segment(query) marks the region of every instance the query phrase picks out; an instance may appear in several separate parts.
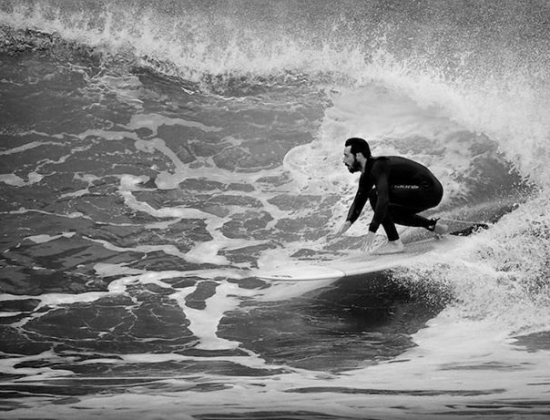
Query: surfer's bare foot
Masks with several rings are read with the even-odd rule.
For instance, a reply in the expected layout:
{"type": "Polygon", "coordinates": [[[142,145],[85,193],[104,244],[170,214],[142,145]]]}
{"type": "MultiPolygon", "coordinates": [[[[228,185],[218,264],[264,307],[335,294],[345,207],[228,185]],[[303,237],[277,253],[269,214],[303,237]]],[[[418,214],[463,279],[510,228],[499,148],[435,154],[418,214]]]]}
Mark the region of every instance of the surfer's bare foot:
{"type": "Polygon", "coordinates": [[[448,233],[448,226],[444,224],[437,222],[436,223],[433,230],[433,232],[437,235],[444,235],[448,233]]]}
{"type": "Polygon", "coordinates": [[[433,223],[434,224],[427,228],[433,232],[439,237],[439,236],[446,235],[448,232],[448,226],[442,223],[437,219],[433,220],[432,219],[433,223]]]}
{"type": "Polygon", "coordinates": [[[384,245],[381,246],[373,251],[372,253],[376,255],[384,255],[401,253],[405,251],[405,247],[401,240],[399,239],[395,241],[390,241],[384,245]]]}

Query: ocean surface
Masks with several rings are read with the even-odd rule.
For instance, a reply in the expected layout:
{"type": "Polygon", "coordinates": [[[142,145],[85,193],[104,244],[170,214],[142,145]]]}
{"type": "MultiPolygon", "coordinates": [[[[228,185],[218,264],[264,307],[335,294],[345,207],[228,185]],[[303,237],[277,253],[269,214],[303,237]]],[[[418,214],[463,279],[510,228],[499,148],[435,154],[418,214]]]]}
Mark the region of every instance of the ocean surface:
{"type": "MultiPolygon", "coordinates": [[[[546,419],[550,414],[550,29],[549,1],[381,0],[195,0],[0,0],[0,419],[344,420],[349,419],[546,419]],[[429,213],[458,230],[478,221],[490,227],[472,234],[450,253],[436,253],[396,270],[338,280],[301,283],[261,281],[256,273],[301,261],[333,260],[359,252],[371,215],[369,208],[343,239],[330,240],[345,218],[358,181],[342,164],[343,142],[352,135],[367,138],[375,155],[398,154],[429,166],[446,188],[442,204],[429,213]]],[[[405,242],[425,237],[428,233],[411,228],[401,231],[405,242]]]]}

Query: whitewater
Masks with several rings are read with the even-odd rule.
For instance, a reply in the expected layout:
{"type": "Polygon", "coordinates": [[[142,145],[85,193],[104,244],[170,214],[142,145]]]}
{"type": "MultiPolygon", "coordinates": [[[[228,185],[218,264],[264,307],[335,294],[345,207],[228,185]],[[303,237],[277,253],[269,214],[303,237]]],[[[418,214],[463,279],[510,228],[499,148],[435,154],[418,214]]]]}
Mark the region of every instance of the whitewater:
{"type": "MultiPolygon", "coordinates": [[[[7,419],[292,419],[543,419],[550,415],[550,256],[549,179],[550,46],[549,5],[546,1],[362,1],[255,0],[163,1],[0,0],[0,417],[7,419]],[[397,269],[339,280],[301,283],[261,281],[254,273],[299,261],[324,261],[349,256],[360,248],[371,214],[368,208],[342,239],[328,240],[346,218],[358,181],[342,164],[343,142],[354,135],[368,139],[374,155],[402,155],[426,165],[441,181],[446,191],[441,205],[427,213],[458,230],[473,222],[489,225],[464,239],[453,252],[437,253],[397,269]]],[[[405,243],[430,235],[410,227],[399,231],[405,243]]]]}

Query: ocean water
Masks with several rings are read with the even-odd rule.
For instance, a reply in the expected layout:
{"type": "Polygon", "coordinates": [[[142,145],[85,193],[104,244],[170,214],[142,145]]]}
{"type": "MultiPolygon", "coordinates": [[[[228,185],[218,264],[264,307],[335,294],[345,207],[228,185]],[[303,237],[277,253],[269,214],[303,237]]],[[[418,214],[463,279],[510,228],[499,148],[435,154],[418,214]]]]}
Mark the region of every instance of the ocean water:
{"type": "MultiPolygon", "coordinates": [[[[550,416],[550,168],[550,34],[548,1],[445,0],[289,1],[0,0],[0,417],[4,419],[417,419],[541,419],[550,416]],[[445,185],[443,203],[430,213],[460,230],[473,221],[487,223],[490,228],[470,235],[453,253],[440,253],[397,270],[329,282],[271,283],[258,279],[254,273],[300,260],[336,259],[358,251],[370,217],[368,208],[344,239],[326,240],[344,220],[358,181],[342,164],[343,141],[353,135],[368,139],[375,154],[400,154],[427,164],[445,185]]],[[[401,234],[406,242],[426,234],[406,228],[401,234]]]]}

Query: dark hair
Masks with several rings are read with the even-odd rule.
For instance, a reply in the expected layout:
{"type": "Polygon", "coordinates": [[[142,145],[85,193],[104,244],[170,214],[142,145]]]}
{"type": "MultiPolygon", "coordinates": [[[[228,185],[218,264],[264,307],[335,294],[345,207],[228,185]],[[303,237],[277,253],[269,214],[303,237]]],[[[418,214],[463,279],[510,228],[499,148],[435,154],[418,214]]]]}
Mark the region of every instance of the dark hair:
{"type": "Polygon", "coordinates": [[[364,157],[368,159],[371,157],[371,153],[370,148],[366,140],[360,138],[354,137],[346,140],[345,147],[351,146],[351,153],[355,155],[358,153],[362,153],[364,157]]]}

